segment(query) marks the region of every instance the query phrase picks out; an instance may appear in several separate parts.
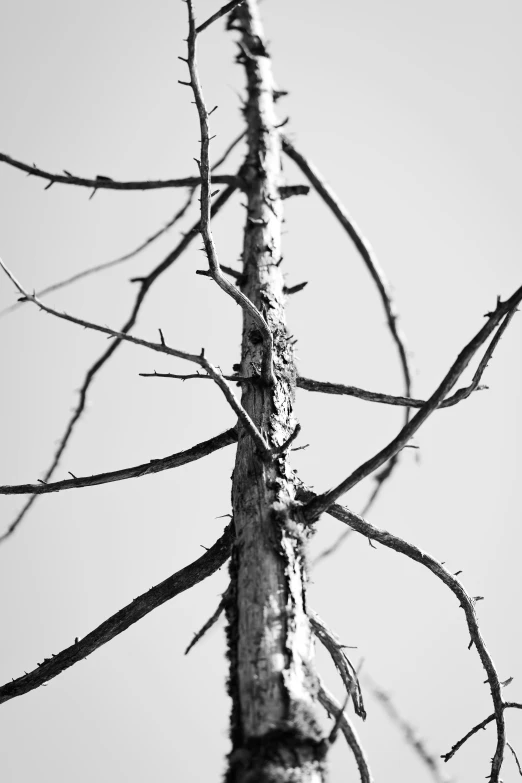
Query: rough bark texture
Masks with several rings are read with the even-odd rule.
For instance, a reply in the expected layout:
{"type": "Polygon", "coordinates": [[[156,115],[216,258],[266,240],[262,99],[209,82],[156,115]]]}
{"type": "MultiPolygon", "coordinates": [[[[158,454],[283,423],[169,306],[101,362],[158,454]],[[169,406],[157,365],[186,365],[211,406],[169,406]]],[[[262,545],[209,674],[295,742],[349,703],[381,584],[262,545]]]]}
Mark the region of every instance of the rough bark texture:
{"type": "MultiPolygon", "coordinates": [[[[313,643],[305,605],[305,574],[303,544],[307,531],[298,520],[294,507],[295,485],[285,454],[270,462],[263,461],[249,435],[240,428],[233,482],[233,504],[237,540],[231,566],[233,588],[227,609],[230,665],[229,691],[233,702],[231,737],[233,747],[229,758],[228,783],[318,783],[324,779],[324,758],[326,745],[314,716],[315,679],[311,666],[313,643]]],[[[271,446],[281,446],[295,429],[293,406],[296,377],[293,350],[284,317],[284,280],[280,266],[282,207],[279,190],[281,183],[281,141],[274,109],[274,86],[270,63],[254,0],[247,0],[236,12],[229,26],[241,32],[239,60],[246,69],[248,97],[244,112],[248,128],[249,153],[243,173],[248,204],[243,253],[244,274],[242,290],[264,315],[272,333],[275,383],[269,387],[260,378],[263,354],[262,336],[247,312],[244,316],[240,375],[259,377],[259,382],[244,384],[242,403],[271,446]]]]}

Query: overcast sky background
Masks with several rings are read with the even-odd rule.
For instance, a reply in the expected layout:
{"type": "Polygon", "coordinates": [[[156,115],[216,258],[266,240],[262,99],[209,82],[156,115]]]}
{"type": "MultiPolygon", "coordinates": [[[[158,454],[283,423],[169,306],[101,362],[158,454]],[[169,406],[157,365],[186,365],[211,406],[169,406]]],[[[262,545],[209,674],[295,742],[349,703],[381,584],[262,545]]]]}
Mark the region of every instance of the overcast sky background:
{"type": "MultiPolygon", "coordinates": [[[[522,6],[516,0],[394,1],[300,3],[265,1],[262,6],[277,83],[291,93],[278,108],[297,147],[316,163],[373,244],[393,288],[415,367],[415,396],[429,396],[500,294],[504,299],[521,284],[520,184],[522,180],[520,91],[522,6]]],[[[91,2],[4,0],[0,35],[1,151],[52,171],[132,180],[194,175],[199,136],[196,113],[183,80],[186,29],[185,6],[171,0],[91,2]]],[[[0,779],[5,783],[113,781],[219,781],[229,747],[223,624],[213,629],[187,658],[182,651],[216,606],[227,581],[226,569],[167,604],[46,686],[0,708],[0,779]]],[[[0,548],[0,681],[8,681],[80,638],[129,601],[194,559],[220,535],[229,509],[233,446],[203,460],[153,477],[42,497],[14,537],[0,548]]],[[[491,389],[432,417],[414,440],[421,450],[404,452],[398,473],[368,517],[372,523],[405,537],[458,571],[469,593],[486,597],[478,606],[481,628],[502,679],[514,676],[507,698],[522,701],[522,634],[520,623],[522,321],[516,316],[483,379],[491,389]]],[[[484,673],[468,639],[463,613],[449,591],[422,567],[353,534],[340,552],[314,570],[309,601],[347,645],[358,645],[352,658],[393,695],[398,708],[440,754],[492,710],[484,673]]],[[[348,239],[316,196],[286,201],[285,270],[289,284],[310,281],[288,304],[302,375],[402,394],[401,375],[375,288],[348,239]]],[[[182,191],[100,192],[89,202],[88,190],[45,183],[0,165],[0,254],[25,285],[35,289],[128,251],[166,222],[185,199],[182,191]]],[[[55,478],[112,470],[182,450],[233,425],[233,414],[214,385],[139,378],[139,371],[189,369],[129,345],[121,347],[93,384],[86,411],[55,478]]],[[[34,481],[44,472],[65,425],[86,369],[107,347],[105,338],[53,319],[28,305],[0,322],[0,484],[34,481]]],[[[239,356],[240,312],[218,288],[193,272],[205,263],[196,243],[152,289],[134,333],[155,340],[159,326],[170,344],[193,353],[205,346],[209,358],[228,372],[239,356]]],[[[297,410],[303,429],[293,461],[303,479],[321,491],[336,484],[397,434],[403,417],[400,409],[297,391],[297,410]]],[[[136,291],[127,278],[146,273],[170,251],[196,212],[130,263],[48,298],[55,306],[116,328],[124,324],[136,291]]],[[[220,21],[200,39],[200,71],[208,105],[220,104],[212,118],[213,158],[242,130],[239,103],[244,74],[233,62],[236,47],[220,21]]],[[[429,781],[429,774],[367,693],[367,724],[358,725],[376,780],[429,781]]],[[[460,751],[445,771],[464,783],[486,777],[495,740],[491,726],[460,751]]],[[[221,263],[237,265],[244,216],[239,195],[215,220],[215,236],[221,263]]],[[[332,752],[331,783],[357,779],[354,763],[341,739],[332,752]]],[[[317,553],[340,533],[340,524],[323,518],[311,553],[317,553]]],[[[24,499],[0,497],[0,529],[5,529],[24,499]]],[[[342,690],[330,663],[318,649],[318,664],[328,685],[342,699],[342,690]]],[[[522,755],[522,714],[507,715],[509,738],[522,755]]],[[[359,511],[373,485],[369,479],[345,497],[346,504],[359,511]]],[[[14,301],[13,286],[1,277],[0,309],[14,301]]],[[[203,21],[219,4],[199,0],[196,13],[203,21]]],[[[508,783],[518,775],[509,754],[501,777],[508,783]]],[[[286,161],[288,183],[302,182],[302,176],[286,161]]],[[[241,159],[241,148],[222,171],[233,174],[241,159]]]]}

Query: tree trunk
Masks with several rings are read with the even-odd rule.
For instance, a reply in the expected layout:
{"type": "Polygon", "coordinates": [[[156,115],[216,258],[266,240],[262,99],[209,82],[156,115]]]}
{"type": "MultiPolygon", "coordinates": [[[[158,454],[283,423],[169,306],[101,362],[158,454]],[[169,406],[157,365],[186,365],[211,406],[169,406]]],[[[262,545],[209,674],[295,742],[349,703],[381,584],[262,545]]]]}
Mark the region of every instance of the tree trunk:
{"type": "MultiPolygon", "coordinates": [[[[304,546],[307,530],[298,520],[294,502],[296,485],[285,453],[269,463],[263,460],[250,436],[240,428],[232,491],[236,544],[231,564],[232,594],[227,610],[230,668],[229,691],[233,701],[231,725],[232,750],[229,758],[228,783],[318,783],[324,780],[324,758],[326,746],[314,714],[315,677],[312,668],[313,640],[306,612],[304,546]]],[[[269,385],[262,380],[263,337],[248,312],[244,313],[240,375],[255,379],[243,385],[242,403],[272,448],[283,445],[296,427],[293,411],[296,373],[292,343],[286,327],[284,281],[281,269],[281,141],[274,109],[274,82],[255,0],[247,0],[237,10],[228,26],[241,31],[239,60],[246,69],[248,97],[245,109],[249,148],[244,174],[248,207],[244,237],[242,290],[263,314],[272,333],[274,384],[269,385]]]]}

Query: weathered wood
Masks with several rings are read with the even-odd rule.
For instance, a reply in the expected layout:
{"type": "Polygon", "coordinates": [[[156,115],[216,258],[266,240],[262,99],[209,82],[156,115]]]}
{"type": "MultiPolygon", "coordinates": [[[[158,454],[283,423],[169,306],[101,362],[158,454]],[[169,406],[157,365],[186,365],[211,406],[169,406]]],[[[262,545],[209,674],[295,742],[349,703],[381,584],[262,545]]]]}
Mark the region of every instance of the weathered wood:
{"type": "MultiPolygon", "coordinates": [[[[298,520],[294,509],[295,485],[285,453],[270,462],[262,459],[249,435],[240,428],[233,482],[233,499],[236,545],[231,567],[233,589],[227,606],[230,671],[229,690],[233,703],[230,764],[227,779],[229,783],[283,783],[291,781],[318,783],[324,779],[324,758],[326,746],[315,718],[315,678],[310,664],[313,652],[312,632],[306,615],[303,546],[307,531],[298,520]]],[[[283,445],[297,426],[293,411],[296,376],[293,349],[286,326],[284,281],[281,269],[281,140],[274,108],[274,85],[270,63],[254,0],[248,0],[234,13],[233,29],[241,31],[239,58],[246,70],[248,97],[244,111],[247,123],[249,151],[243,173],[248,204],[244,236],[242,290],[260,310],[269,326],[273,342],[273,385],[264,384],[261,374],[264,346],[263,337],[248,312],[244,316],[240,376],[259,376],[258,382],[243,385],[242,404],[272,448],[283,445]]]]}

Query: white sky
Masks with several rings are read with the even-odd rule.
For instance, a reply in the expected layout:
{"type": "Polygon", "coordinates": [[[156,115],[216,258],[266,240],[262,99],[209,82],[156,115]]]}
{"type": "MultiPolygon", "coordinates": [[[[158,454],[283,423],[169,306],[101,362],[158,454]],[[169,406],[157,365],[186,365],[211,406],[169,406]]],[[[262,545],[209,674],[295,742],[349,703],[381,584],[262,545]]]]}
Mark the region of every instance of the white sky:
{"type": "MultiPolygon", "coordinates": [[[[520,184],[522,180],[520,87],[522,6],[514,1],[369,2],[277,3],[262,3],[277,82],[291,93],[279,107],[294,143],[318,165],[371,241],[391,282],[416,367],[415,396],[429,395],[495,302],[520,286],[520,184]]],[[[185,8],[178,2],[4,0],[0,33],[1,151],[49,170],[132,179],[194,175],[198,121],[183,79],[185,8]]],[[[175,599],[42,689],[1,706],[1,783],[115,781],[220,780],[228,747],[223,627],[215,628],[187,659],[182,652],[193,634],[213,611],[228,580],[224,571],[175,599]]],[[[0,549],[1,683],[80,638],[133,598],[201,554],[220,534],[230,505],[230,476],[234,453],[231,447],[201,462],[148,478],[41,498],[19,532],[0,549]]],[[[369,518],[459,569],[469,594],[486,596],[478,608],[482,631],[502,679],[515,676],[507,697],[521,701],[520,585],[522,329],[516,316],[483,379],[491,389],[432,417],[417,437],[420,465],[411,450],[369,518]]],[[[354,652],[439,754],[492,711],[477,653],[469,650],[463,613],[447,590],[419,566],[353,535],[340,553],[314,572],[309,601],[354,652]]],[[[376,292],[354,249],[318,198],[286,201],[285,267],[289,283],[310,282],[287,308],[303,375],[401,394],[398,364],[376,292]]],[[[131,193],[99,192],[91,202],[86,190],[43,183],[0,165],[0,254],[27,286],[34,289],[130,250],[169,219],[184,197],[182,192],[131,193]]],[[[132,346],[123,346],[92,387],[89,408],[56,476],[83,475],[141,463],[188,447],[233,425],[233,415],[213,385],[140,379],[137,373],[154,369],[184,371],[187,365],[162,361],[132,346]]],[[[86,369],[107,346],[106,341],[25,307],[0,323],[0,484],[33,481],[45,471],[86,369]]],[[[204,345],[210,358],[228,371],[239,355],[240,317],[236,307],[209,281],[193,274],[203,261],[195,246],[162,278],[145,305],[136,333],[154,340],[158,326],[172,345],[195,352],[204,345]]],[[[300,393],[296,402],[307,450],[294,453],[295,468],[320,491],[337,483],[397,433],[402,411],[351,399],[300,393]]],[[[181,236],[177,229],[127,265],[52,297],[53,304],[117,328],[124,322],[135,291],[127,279],[152,269],[181,236]]],[[[200,41],[200,69],[208,104],[220,104],[213,118],[216,157],[240,129],[241,69],[232,64],[235,47],[219,22],[200,41]]],[[[377,780],[426,781],[430,778],[368,693],[368,722],[359,728],[377,780]]],[[[462,783],[486,777],[495,739],[491,727],[464,747],[446,769],[462,783]]],[[[237,264],[243,216],[238,197],[215,223],[215,234],[221,263],[237,264]]],[[[331,783],[356,775],[349,751],[339,740],[332,755],[331,783]]],[[[318,551],[340,532],[337,522],[322,519],[313,551],[318,551]]],[[[522,755],[522,714],[508,715],[509,738],[522,755]]],[[[0,498],[0,528],[5,530],[22,499],[0,498]]],[[[355,511],[361,507],[372,484],[368,480],[344,498],[355,511]]],[[[342,696],[337,677],[319,650],[318,662],[330,687],[342,696]]],[[[0,309],[14,299],[12,285],[0,278],[0,309]]],[[[205,19],[219,4],[200,0],[197,15],[205,19]]],[[[515,780],[516,769],[509,754],[503,780],[515,780]]],[[[303,181],[288,161],[288,183],[303,181]]],[[[222,169],[232,173],[240,157],[222,169]]]]}

